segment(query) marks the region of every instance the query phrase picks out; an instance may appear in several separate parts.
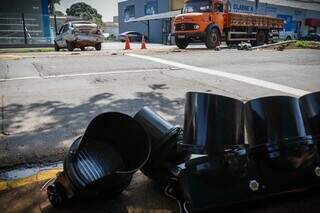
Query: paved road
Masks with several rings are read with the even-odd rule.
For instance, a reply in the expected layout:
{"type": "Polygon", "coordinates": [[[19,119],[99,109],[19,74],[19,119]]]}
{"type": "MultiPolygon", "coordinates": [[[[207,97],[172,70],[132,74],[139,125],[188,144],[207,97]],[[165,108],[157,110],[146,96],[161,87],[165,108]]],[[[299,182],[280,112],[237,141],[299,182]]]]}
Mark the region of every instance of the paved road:
{"type": "Polygon", "coordinates": [[[151,106],[163,116],[173,123],[182,125],[183,119],[184,96],[187,91],[200,91],[225,95],[245,100],[268,95],[283,95],[287,94],[296,96],[313,91],[320,90],[320,52],[316,50],[290,50],[282,52],[274,51],[241,51],[233,50],[211,51],[200,49],[178,52],[142,52],[143,58],[139,58],[135,55],[83,54],[72,55],[63,53],[53,54],[47,53],[21,59],[0,61],[0,94],[2,101],[3,117],[1,121],[1,132],[9,134],[0,136],[0,167],[5,167],[28,163],[41,163],[51,161],[61,160],[65,151],[76,137],[81,134],[90,120],[100,113],[107,111],[119,111],[133,115],[142,107],[146,105],[151,106]]]}

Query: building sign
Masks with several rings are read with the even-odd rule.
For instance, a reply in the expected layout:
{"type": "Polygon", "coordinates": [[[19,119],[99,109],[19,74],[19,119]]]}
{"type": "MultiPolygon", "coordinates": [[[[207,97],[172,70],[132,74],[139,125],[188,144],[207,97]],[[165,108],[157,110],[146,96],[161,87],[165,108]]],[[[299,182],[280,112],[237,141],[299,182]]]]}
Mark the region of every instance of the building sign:
{"type": "Polygon", "coordinates": [[[266,9],[268,13],[276,13],[277,12],[277,8],[276,7],[268,6],[266,9]]]}
{"type": "Polygon", "coordinates": [[[279,14],[281,15],[277,15],[278,18],[283,19],[284,23],[284,30],[287,31],[292,31],[292,16],[287,15],[283,15],[279,14]]]}
{"type": "Polygon", "coordinates": [[[124,21],[126,22],[134,19],[135,17],[135,6],[133,5],[129,5],[131,6],[127,6],[125,9],[124,14],[124,21]]]}
{"type": "Polygon", "coordinates": [[[241,4],[237,3],[230,4],[231,7],[231,11],[234,12],[250,13],[253,13],[254,11],[254,7],[250,5],[241,4]]]}
{"type": "Polygon", "coordinates": [[[157,13],[158,13],[158,4],[157,0],[149,0],[144,6],[145,15],[153,15],[157,13]]]}

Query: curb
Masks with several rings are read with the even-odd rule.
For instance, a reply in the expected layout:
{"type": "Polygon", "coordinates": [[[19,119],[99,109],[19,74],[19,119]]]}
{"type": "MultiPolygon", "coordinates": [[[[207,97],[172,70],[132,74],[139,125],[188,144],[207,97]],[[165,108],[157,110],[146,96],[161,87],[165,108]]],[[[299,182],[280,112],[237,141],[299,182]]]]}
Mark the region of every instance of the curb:
{"type": "Polygon", "coordinates": [[[60,168],[62,169],[57,169],[45,170],[41,171],[36,174],[23,178],[15,180],[0,180],[0,192],[2,191],[9,190],[24,186],[39,182],[41,181],[48,180],[56,176],[57,173],[62,171],[64,169],[60,168]]]}

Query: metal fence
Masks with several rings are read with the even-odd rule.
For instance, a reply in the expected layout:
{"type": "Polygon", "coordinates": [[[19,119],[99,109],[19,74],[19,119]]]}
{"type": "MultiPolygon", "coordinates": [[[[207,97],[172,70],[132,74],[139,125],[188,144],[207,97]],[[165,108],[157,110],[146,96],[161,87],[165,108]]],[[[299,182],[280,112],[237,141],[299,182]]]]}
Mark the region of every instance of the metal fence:
{"type": "Polygon", "coordinates": [[[54,23],[52,24],[48,15],[36,14],[12,13],[0,13],[0,45],[19,45],[19,44],[23,45],[44,44],[42,45],[48,44],[52,44],[54,39],[55,31],[54,23]]]}

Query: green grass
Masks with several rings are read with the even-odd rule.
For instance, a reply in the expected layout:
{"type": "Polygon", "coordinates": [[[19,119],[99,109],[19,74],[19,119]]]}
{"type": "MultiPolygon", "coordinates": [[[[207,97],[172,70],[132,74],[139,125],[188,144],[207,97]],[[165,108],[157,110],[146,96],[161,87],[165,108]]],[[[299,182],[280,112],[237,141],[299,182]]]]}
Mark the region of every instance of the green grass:
{"type": "Polygon", "coordinates": [[[309,48],[316,49],[320,49],[320,42],[310,41],[300,40],[295,43],[295,47],[300,48],[309,48]]]}
{"type": "Polygon", "coordinates": [[[54,48],[52,47],[47,47],[43,48],[10,48],[0,49],[0,53],[27,53],[32,52],[30,53],[35,52],[53,52],[54,50],[54,48]]]}

